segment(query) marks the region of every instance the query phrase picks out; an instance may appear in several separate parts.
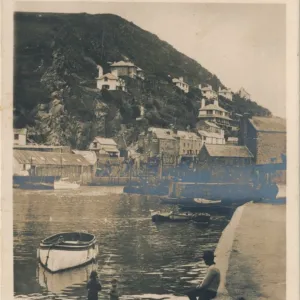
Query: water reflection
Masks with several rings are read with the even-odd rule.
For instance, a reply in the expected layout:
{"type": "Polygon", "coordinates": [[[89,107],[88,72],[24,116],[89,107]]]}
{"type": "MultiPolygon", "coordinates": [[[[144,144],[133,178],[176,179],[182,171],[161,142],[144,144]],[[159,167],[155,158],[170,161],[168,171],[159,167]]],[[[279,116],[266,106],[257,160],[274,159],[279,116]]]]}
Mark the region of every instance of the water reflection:
{"type": "Polygon", "coordinates": [[[42,288],[45,288],[49,292],[57,294],[60,293],[68,287],[75,285],[81,285],[87,281],[92,270],[97,270],[97,264],[90,264],[86,266],[80,267],[72,270],[59,273],[51,273],[47,271],[38,263],[36,278],[37,276],[39,284],[42,288]]]}
{"type": "Polygon", "coordinates": [[[31,191],[14,191],[14,264],[15,298],[24,297],[31,299],[71,299],[85,299],[86,295],[85,283],[88,269],[84,268],[53,275],[37,271],[36,250],[41,239],[58,232],[67,231],[85,230],[95,235],[99,244],[98,267],[103,288],[102,296],[107,297],[112,277],[118,279],[121,294],[125,297],[135,297],[142,298],[146,295],[151,295],[155,298],[165,295],[180,295],[183,290],[202,277],[206,269],[203,263],[198,259],[203,249],[215,247],[222,231],[228,222],[222,217],[215,217],[208,228],[202,228],[190,223],[184,224],[167,223],[156,225],[151,222],[150,210],[162,209],[157,198],[111,194],[107,188],[104,192],[99,186],[80,189],[79,194],[66,191],[62,192],[48,191],[35,192],[31,191]]]}

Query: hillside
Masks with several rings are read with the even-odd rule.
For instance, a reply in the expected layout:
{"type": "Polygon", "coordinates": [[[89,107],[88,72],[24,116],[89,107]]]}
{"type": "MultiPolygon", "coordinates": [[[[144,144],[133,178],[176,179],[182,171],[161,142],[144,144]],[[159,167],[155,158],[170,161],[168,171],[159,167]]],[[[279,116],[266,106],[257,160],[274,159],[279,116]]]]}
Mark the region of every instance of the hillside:
{"type": "MultiPolygon", "coordinates": [[[[15,127],[28,127],[31,138],[37,142],[52,144],[57,143],[83,149],[87,146],[94,136],[101,135],[114,136],[118,141],[128,140],[128,144],[136,139],[138,134],[148,126],[168,126],[171,122],[179,128],[194,127],[198,112],[198,102],[201,98],[201,92],[194,88],[186,95],[169,83],[171,77],[183,76],[185,81],[192,85],[203,83],[211,84],[214,89],[223,86],[219,79],[192,59],[179,52],[166,42],[162,41],[156,36],[117,16],[108,14],[97,15],[79,14],[57,14],[15,13],[14,122],[15,127]],[[95,77],[99,74],[96,67],[99,63],[108,73],[108,62],[123,60],[127,58],[145,70],[146,81],[127,79],[128,92],[102,92],[96,89],[95,77]],[[134,121],[139,114],[138,107],[142,102],[146,108],[145,119],[141,122],[134,121]]],[[[224,100],[225,108],[233,112],[243,113],[247,111],[255,115],[270,115],[269,111],[253,102],[244,100],[235,95],[233,103],[228,105],[224,100]]]]}

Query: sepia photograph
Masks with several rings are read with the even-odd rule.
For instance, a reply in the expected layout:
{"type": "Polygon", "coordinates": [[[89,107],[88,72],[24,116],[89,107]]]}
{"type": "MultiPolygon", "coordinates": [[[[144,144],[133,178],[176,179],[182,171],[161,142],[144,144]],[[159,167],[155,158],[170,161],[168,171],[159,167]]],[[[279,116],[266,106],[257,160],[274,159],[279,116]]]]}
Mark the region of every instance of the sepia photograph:
{"type": "MultiPolygon", "coordinates": [[[[281,3],[83,2],[19,1],[14,4],[13,18],[12,155],[12,171],[13,299],[94,300],[100,299],[123,300],[145,299],[158,300],[254,300],[258,299],[287,300],[287,195],[287,133],[289,114],[287,75],[287,4],[281,3]]],[[[296,136],[298,122],[293,124],[296,136]]]]}

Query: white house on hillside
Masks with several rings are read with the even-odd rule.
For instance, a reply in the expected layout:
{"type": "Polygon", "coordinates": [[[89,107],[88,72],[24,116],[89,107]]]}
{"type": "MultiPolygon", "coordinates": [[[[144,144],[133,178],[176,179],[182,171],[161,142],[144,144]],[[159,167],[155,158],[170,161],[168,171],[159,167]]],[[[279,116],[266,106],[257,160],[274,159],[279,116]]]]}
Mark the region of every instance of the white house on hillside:
{"type": "Polygon", "coordinates": [[[172,81],[175,85],[186,93],[190,92],[189,91],[189,85],[183,81],[183,77],[178,77],[180,78],[173,78],[172,81]]]}
{"type": "Polygon", "coordinates": [[[21,128],[23,129],[14,129],[14,145],[26,145],[27,141],[27,129],[25,128],[21,128]]]}
{"type": "Polygon", "coordinates": [[[141,78],[143,81],[145,78],[144,71],[140,68],[138,66],[137,71],[137,77],[141,78]]]}
{"type": "Polygon", "coordinates": [[[126,86],[125,81],[121,78],[118,77],[118,74],[116,70],[112,71],[112,73],[109,73],[103,74],[103,68],[100,66],[98,66],[99,73],[97,79],[96,77],[97,83],[97,88],[101,90],[103,89],[110,90],[120,90],[124,91],[126,90],[126,86]]]}
{"type": "Polygon", "coordinates": [[[230,127],[230,121],[232,121],[233,120],[229,117],[229,113],[226,110],[219,106],[218,100],[214,100],[214,104],[205,105],[205,99],[202,99],[201,106],[198,117],[199,120],[209,121],[209,122],[217,124],[221,126],[230,127]]]}
{"type": "Polygon", "coordinates": [[[251,99],[251,95],[242,87],[238,92],[238,95],[242,98],[247,99],[245,100],[249,100],[251,99]]]}
{"type": "Polygon", "coordinates": [[[200,83],[198,87],[201,91],[203,96],[207,99],[208,99],[208,100],[217,98],[217,93],[213,90],[211,85],[202,86],[200,83]]]}
{"type": "Polygon", "coordinates": [[[230,90],[232,89],[221,89],[221,87],[219,87],[218,95],[223,97],[231,101],[232,101],[233,95],[232,91],[230,90]]]}
{"type": "Polygon", "coordinates": [[[137,71],[138,67],[133,63],[129,61],[118,61],[120,62],[115,62],[110,65],[111,72],[117,71],[118,75],[121,76],[128,76],[132,78],[135,78],[137,75],[137,71]]]}

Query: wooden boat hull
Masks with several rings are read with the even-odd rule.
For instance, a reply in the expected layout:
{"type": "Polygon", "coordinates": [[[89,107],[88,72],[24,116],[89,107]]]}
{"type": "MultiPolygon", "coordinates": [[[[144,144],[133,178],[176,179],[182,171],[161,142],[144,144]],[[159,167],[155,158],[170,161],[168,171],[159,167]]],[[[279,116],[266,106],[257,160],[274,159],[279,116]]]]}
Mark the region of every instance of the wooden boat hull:
{"type": "MultiPolygon", "coordinates": [[[[75,233],[63,233],[48,238],[41,242],[37,254],[39,261],[44,268],[53,273],[68,270],[77,267],[85,265],[95,260],[99,252],[97,243],[95,238],[91,235],[90,241],[66,241],[62,243],[57,243],[58,236],[70,236],[75,233]]],[[[89,235],[85,233],[84,235],[89,235]]]]}
{"type": "Polygon", "coordinates": [[[201,214],[197,215],[193,214],[194,215],[184,214],[167,214],[153,213],[151,217],[153,222],[186,222],[193,221],[199,223],[208,223],[210,220],[210,215],[206,214],[201,214]]]}

